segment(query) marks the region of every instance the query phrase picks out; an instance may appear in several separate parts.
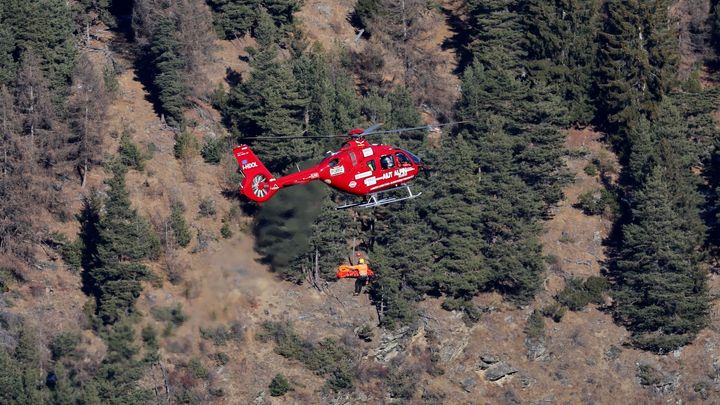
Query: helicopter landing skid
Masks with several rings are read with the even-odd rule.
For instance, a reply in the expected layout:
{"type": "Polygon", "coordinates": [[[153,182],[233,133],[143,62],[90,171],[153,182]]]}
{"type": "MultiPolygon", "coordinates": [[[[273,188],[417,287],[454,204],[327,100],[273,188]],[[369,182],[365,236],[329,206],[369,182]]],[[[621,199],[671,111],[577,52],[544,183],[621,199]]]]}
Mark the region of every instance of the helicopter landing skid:
{"type": "Polygon", "coordinates": [[[370,194],[367,201],[347,204],[336,207],[336,209],[344,209],[356,207],[361,208],[371,208],[405,200],[413,199],[420,196],[422,192],[415,194],[412,191],[409,186],[406,185],[370,194]],[[402,197],[393,197],[381,198],[382,194],[403,188],[407,191],[407,195],[402,197]]]}

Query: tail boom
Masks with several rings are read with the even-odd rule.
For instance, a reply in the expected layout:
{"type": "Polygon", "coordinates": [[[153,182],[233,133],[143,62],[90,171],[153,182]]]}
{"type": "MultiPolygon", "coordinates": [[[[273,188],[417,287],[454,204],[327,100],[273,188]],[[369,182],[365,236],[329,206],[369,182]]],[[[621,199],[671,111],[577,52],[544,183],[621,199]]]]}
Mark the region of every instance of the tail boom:
{"type": "Polygon", "coordinates": [[[251,200],[260,203],[264,202],[270,199],[280,188],[275,178],[247,145],[236,146],[233,151],[236,159],[244,176],[240,189],[241,193],[251,200]]]}

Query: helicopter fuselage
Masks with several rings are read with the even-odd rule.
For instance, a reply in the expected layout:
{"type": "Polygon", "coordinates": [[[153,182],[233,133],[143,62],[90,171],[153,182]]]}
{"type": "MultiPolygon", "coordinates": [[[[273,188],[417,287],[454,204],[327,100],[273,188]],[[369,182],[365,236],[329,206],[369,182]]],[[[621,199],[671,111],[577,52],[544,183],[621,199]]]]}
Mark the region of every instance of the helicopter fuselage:
{"type": "Polygon", "coordinates": [[[343,192],[355,195],[366,196],[403,185],[416,177],[422,167],[421,160],[408,151],[381,144],[370,144],[365,138],[355,138],[347,141],[339,151],[330,153],[317,165],[307,169],[278,178],[273,177],[257,158],[247,145],[236,147],[234,152],[245,178],[241,190],[244,195],[256,202],[263,202],[270,198],[275,192],[284,187],[302,184],[317,180],[343,192]]]}

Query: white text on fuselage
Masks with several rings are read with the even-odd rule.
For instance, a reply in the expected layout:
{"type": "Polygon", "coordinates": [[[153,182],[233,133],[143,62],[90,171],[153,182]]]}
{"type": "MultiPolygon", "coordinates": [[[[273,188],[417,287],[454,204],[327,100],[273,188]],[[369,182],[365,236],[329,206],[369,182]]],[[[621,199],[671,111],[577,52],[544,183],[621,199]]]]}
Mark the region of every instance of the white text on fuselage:
{"type": "Polygon", "coordinates": [[[394,177],[401,178],[397,181],[404,181],[403,177],[404,178],[410,175],[410,173],[416,169],[412,167],[408,167],[406,168],[398,168],[391,172],[389,171],[380,176],[371,177],[364,180],[365,186],[373,186],[379,181],[390,179],[394,177]]]}
{"type": "Polygon", "coordinates": [[[383,180],[388,179],[394,177],[403,177],[407,176],[410,172],[414,170],[414,168],[410,167],[408,168],[399,168],[391,172],[384,173],[381,177],[376,177],[377,180],[383,180]]]}

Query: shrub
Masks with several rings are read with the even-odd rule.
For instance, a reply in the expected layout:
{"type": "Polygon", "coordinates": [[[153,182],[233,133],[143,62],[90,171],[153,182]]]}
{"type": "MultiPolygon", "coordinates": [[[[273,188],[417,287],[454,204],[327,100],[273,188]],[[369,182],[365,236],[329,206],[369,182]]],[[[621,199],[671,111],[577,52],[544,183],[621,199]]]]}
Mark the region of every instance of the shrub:
{"type": "Polygon", "coordinates": [[[291,389],[290,384],[286,377],[282,374],[278,373],[273,379],[269,385],[270,392],[271,396],[275,396],[275,397],[284,395],[291,389]]]}
{"type": "Polygon", "coordinates": [[[222,325],[212,328],[200,328],[200,334],[203,339],[212,340],[216,346],[222,346],[226,344],[229,337],[229,331],[223,326],[222,325]]]}
{"type": "Polygon", "coordinates": [[[545,328],[544,319],[542,314],[540,310],[535,309],[531,314],[527,321],[524,331],[528,338],[533,339],[544,339],[545,335],[545,328]]]}
{"type": "Polygon", "coordinates": [[[104,65],[103,72],[103,79],[107,92],[112,95],[116,94],[119,88],[118,74],[112,63],[104,65]]]}
{"type": "Polygon", "coordinates": [[[171,214],[169,220],[169,224],[173,232],[175,241],[182,247],[187,247],[192,239],[192,234],[188,225],[183,215],[185,208],[181,202],[177,201],[171,204],[171,214]]]}
{"type": "Polygon", "coordinates": [[[263,324],[264,331],[258,334],[258,339],[262,341],[274,341],[276,345],[275,352],[285,357],[300,361],[305,367],[319,375],[329,375],[330,377],[327,382],[327,387],[335,391],[352,388],[353,384],[350,360],[351,356],[350,352],[333,339],[328,338],[315,345],[303,340],[296,334],[289,323],[267,322],[263,324]]]}
{"type": "Polygon", "coordinates": [[[177,305],[164,307],[156,306],[151,308],[150,311],[154,318],[159,321],[165,322],[169,322],[177,326],[181,325],[187,320],[187,316],[183,313],[181,304],[178,303],[177,305]]]}
{"type": "Polygon", "coordinates": [[[395,368],[397,369],[392,370],[387,379],[387,388],[391,398],[396,398],[409,399],[413,397],[417,386],[417,375],[409,370],[402,370],[395,368]]]}
{"type": "Polygon", "coordinates": [[[143,171],[145,167],[145,162],[146,158],[135,143],[132,140],[130,136],[131,132],[128,130],[124,130],[121,136],[120,140],[119,155],[120,163],[127,167],[132,168],[138,171],[143,171]]]}
{"type": "Polygon", "coordinates": [[[469,326],[478,322],[479,322],[482,311],[475,305],[471,301],[463,299],[447,299],[442,303],[442,308],[449,311],[463,311],[463,321],[469,326]]]}
{"type": "Polygon", "coordinates": [[[188,363],[187,367],[193,377],[201,379],[207,379],[209,376],[209,372],[202,364],[199,359],[193,358],[188,363]]]}
{"type": "Polygon", "coordinates": [[[331,376],[326,383],[327,387],[336,392],[343,390],[348,390],[353,388],[352,372],[348,363],[343,363],[332,371],[331,376]]]}
{"type": "Polygon", "coordinates": [[[647,364],[641,364],[636,367],[638,367],[636,375],[639,379],[641,385],[649,386],[653,386],[658,384],[662,381],[662,376],[660,372],[651,366],[647,364]]]}
{"type": "Polygon", "coordinates": [[[587,304],[591,302],[599,304],[603,302],[603,294],[606,290],[608,285],[606,280],[602,277],[596,276],[592,276],[584,281],[578,278],[571,278],[566,281],[566,286],[563,290],[559,292],[556,298],[560,303],[566,306],[571,310],[576,311],[583,309],[587,304]]]}
{"type": "Polygon", "coordinates": [[[373,338],[374,334],[372,329],[370,325],[366,324],[363,325],[358,329],[357,334],[358,338],[367,342],[371,342],[373,338]]]}
{"type": "Polygon", "coordinates": [[[77,238],[74,242],[69,242],[68,238],[63,234],[58,232],[54,232],[49,236],[54,244],[55,248],[62,258],[64,262],[70,269],[79,270],[82,266],[82,251],[84,246],[81,238],[77,238]]]}
{"type": "Polygon", "coordinates": [[[177,159],[186,159],[191,157],[195,155],[198,149],[198,141],[192,134],[187,131],[182,131],[176,134],[175,139],[174,154],[177,159]]]}
{"type": "Polygon", "coordinates": [[[229,357],[226,353],[222,352],[218,352],[214,354],[213,359],[219,366],[223,366],[229,363],[230,358],[229,357]]]}
{"type": "Polygon", "coordinates": [[[565,307],[554,301],[553,303],[543,307],[541,311],[544,316],[553,319],[554,322],[560,322],[567,310],[565,307]]]}
{"type": "Polygon", "coordinates": [[[52,354],[53,359],[57,360],[74,352],[77,346],[80,342],[80,335],[75,332],[61,332],[52,339],[49,347],[52,354]]]}
{"type": "Polygon", "coordinates": [[[220,137],[215,138],[211,138],[207,137],[201,151],[201,154],[205,162],[210,164],[217,165],[219,164],[223,156],[226,152],[226,144],[225,139],[220,137]]]}
{"type": "Polygon", "coordinates": [[[201,217],[208,217],[215,216],[217,212],[215,205],[215,201],[211,198],[205,198],[200,202],[199,206],[199,210],[198,212],[201,217]]]}
{"type": "Polygon", "coordinates": [[[223,224],[220,230],[221,235],[224,239],[228,239],[232,237],[233,233],[227,220],[223,220],[223,224]]]}
{"type": "Polygon", "coordinates": [[[582,210],[587,215],[599,215],[607,212],[612,215],[616,214],[619,208],[617,200],[617,195],[613,191],[605,189],[599,189],[601,190],[589,191],[580,195],[579,194],[575,207],[582,210]]]}
{"type": "Polygon", "coordinates": [[[593,163],[589,163],[585,168],[584,170],[587,175],[595,177],[598,173],[598,169],[597,166],[593,163]]]}

